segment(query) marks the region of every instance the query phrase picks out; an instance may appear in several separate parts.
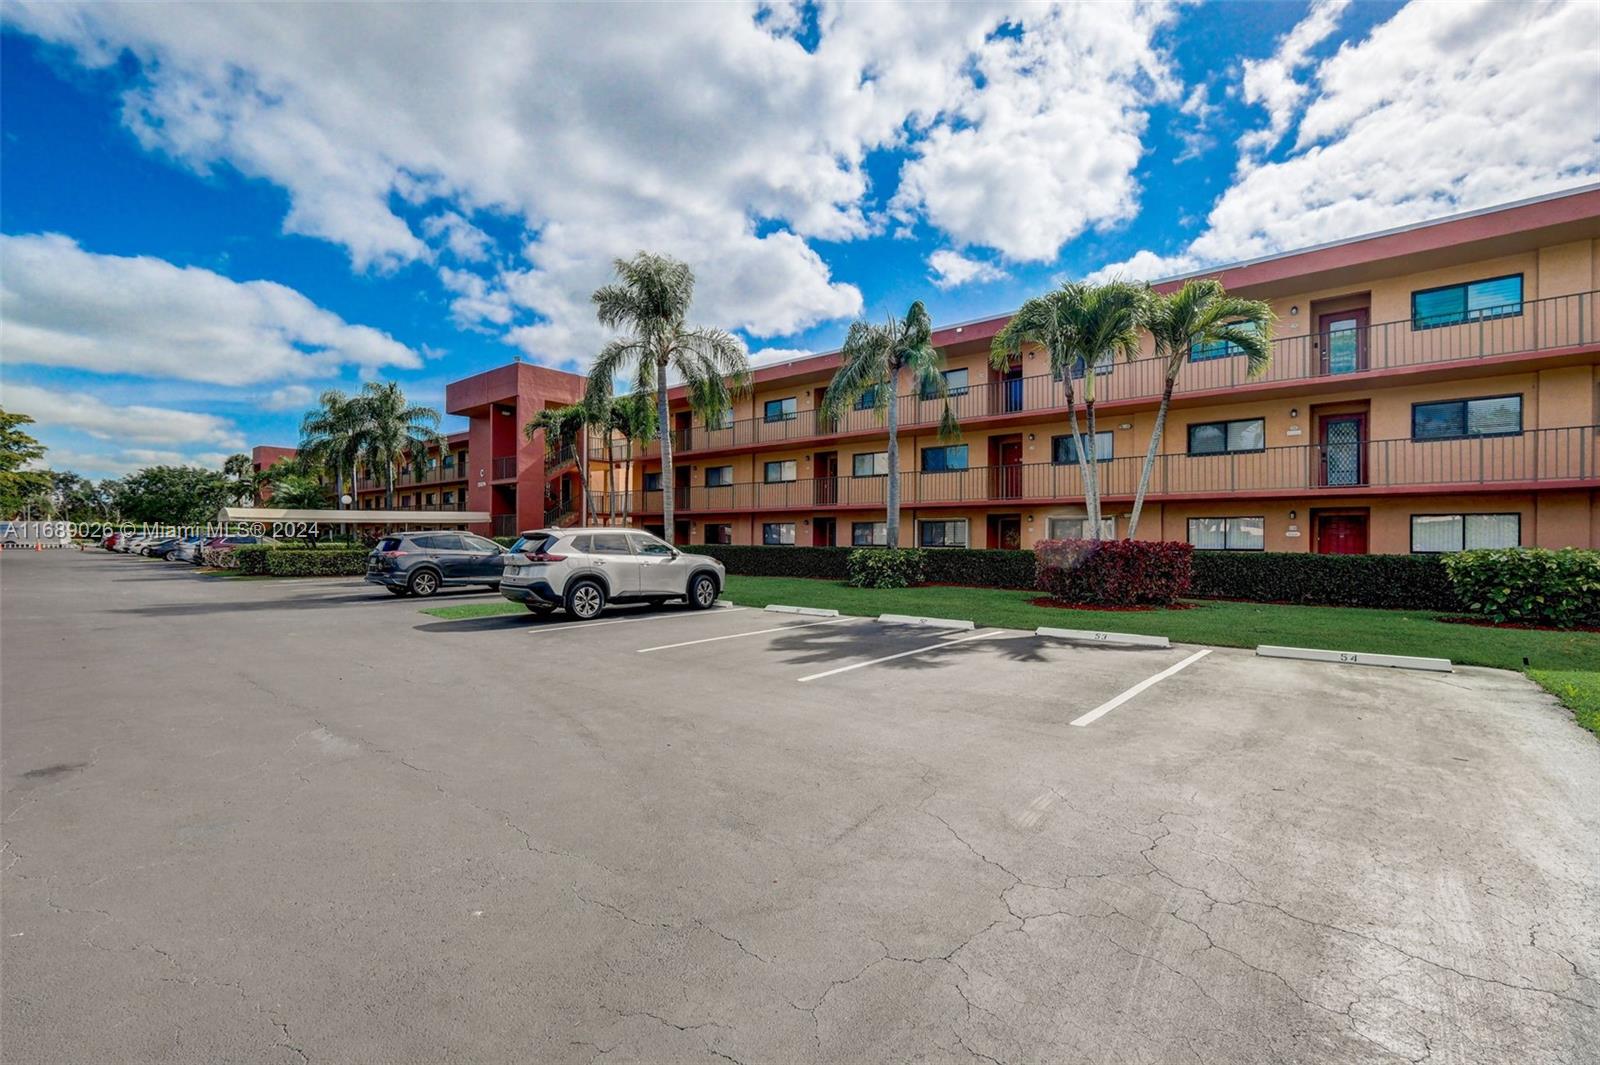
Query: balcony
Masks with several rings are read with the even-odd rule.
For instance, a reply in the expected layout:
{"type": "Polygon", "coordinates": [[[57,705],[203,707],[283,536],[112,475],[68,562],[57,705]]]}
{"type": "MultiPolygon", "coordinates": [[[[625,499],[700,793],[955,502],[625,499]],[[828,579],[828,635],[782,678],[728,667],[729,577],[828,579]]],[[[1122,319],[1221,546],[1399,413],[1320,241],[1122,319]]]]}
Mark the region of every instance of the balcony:
{"type": "MultiPolygon", "coordinates": [[[[1354,364],[1336,373],[1324,355],[1331,337],[1320,333],[1274,340],[1270,368],[1258,379],[1248,380],[1243,358],[1228,356],[1189,362],[1175,384],[1174,395],[1238,392],[1298,382],[1329,381],[1395,369],[1452,366],[1494,358],[1600,343],[1600,293],[1589,292],[1520,303],[1521,313],[1426,328],[1414,328],[1412,319],[1378,324],[1333,335],[1343,348],[1354,343],[1354,364]]],[[[847,434],[884,432],[884,420],[874,408],[844,412],[831,420],[810,409],[784,419],[747,418],[715,430],[701,426],[673,431],[674,454],[781,444],[847,434]]],[[[952,392],[949,398],[957,418],[966,423],[974,419],[1065,411],[1064,391],[1058,378],[1048,374],[975,384],[952,392]]],[[[1096,375],[1097,404],[1159,400],[1164,383],[1165,359],[1146,358],[1117,364],[1096,375]]],[[[897,415],[902,428],[937,425],[943,403],[914,393],[899,397],[897,415]]],[[[636,458],[659,455],[658,446],[644,451],[636,448],[636,458]]]]}
{"type": "Polygon", "coordinates": [[[517,475],[517,460],[515,456],[496,457],[492,461],[492,478],[497,481],[514,479],[517,475]]]}
{"type": "Polygon", "coordinates": [[[545,462],[545,472],[547,477],[552,475],[559,469],[576,461],[577,453],[576,444],[572,441],[566,441],[553,448],[547,448],[545,462]]]}
{"type": "Polygon", "coordinates": [[[516,516],[512,514],[499,514],[492,516],[492,535],[499,537],[510,537],[518,535],[519,531],[517,527],[516,516]]]}
{"type": "MultiPolygon", "coordinates": [[[[1223,455],[1158,454],[1147,495],[1152,500],[1254,496],[1417,494],[1436,491],[1499,490],[1600,485],[1600,426],[1530,430],[1516,435],[1444,440],[1387,439],[1341,444],[1294,445],[1223,455]]],[[[902,504],[907,507],[950,505],[1015,505],[1078,501],[1084,497],[1081,467],[1041,463],[980,467],[936,473],[906,472],[901,477],[902,504]]],[[[724,486],[678,488],[673,502],[679,514],[798,510],[881,509],[886,505],[887,477],[805,479],[778,483],[744,482],[724,486]]],[[[1145,457],[1141,453],[1098,463],[1101,497],[1132,499],[1145,457]]],[[[630,500],[616,499],[619,510],[626,501],[635,513],[661,513],[662,493],[634,492],[630,500]]],[[[604,492],[591,493],[592,506],[603,510],[610,504],[604,492]]]]}

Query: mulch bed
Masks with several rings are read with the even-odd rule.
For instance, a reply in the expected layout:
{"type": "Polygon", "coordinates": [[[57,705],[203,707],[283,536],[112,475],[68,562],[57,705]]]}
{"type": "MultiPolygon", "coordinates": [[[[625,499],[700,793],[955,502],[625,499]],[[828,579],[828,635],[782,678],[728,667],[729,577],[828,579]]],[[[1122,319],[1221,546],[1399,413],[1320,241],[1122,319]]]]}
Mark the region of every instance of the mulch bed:
{"type": "Polygon", "coordinates": [[[1574,626],[1569,628],[1516,622],[1496,622],[1486,618],[1470,616],[1440,616],[1436,620],[1445,623],[1471,625],[1481,627],[1499,629],[1515,629],[1554,632],[1581,632],[1600,633],[1600,626],[1574,626]]]}
{"type": "Polygon", "coordinates": [[[1049,597],[1038,597],[1028,601],[1031,605],[1049,608],[1090,611],[1113,612],[1149,612],[1169,610],[1183,610],[1192,609],[1201,604],[1179,602],[1170,606],[1160,606],[1144,604],[1136,605],[1111,605],[1088,603],[1074,603],[1062,602],[1049,597]]]}

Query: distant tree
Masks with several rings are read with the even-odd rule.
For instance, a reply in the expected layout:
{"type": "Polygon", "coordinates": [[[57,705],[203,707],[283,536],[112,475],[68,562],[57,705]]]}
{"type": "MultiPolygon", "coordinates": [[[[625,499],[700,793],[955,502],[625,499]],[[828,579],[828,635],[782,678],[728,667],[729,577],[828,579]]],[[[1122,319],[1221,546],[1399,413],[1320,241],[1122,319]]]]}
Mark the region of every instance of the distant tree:
{"type": "Polygon", "coordinates": [[[346,488],[345,474],[350,474],[350,494],[354,496],[355,469],[362,450],[361,434],[366,425],[365,412],[360,403],[336,389],[328,389],[320,395],[317,408],[307,413],[302,422],[300,443],[296,458],[315,468],[333,474],[337,504],[342,509],[346,488]]]}
{"type": "Polygon", "coordinates": [[[589,376],[589,394],[599,402],[611,396],[615,379],[631,369],[634,391],[651,395],[656,405],[663,474],[664,536],[675,543],[674,476],[669,408],[669,374],[676,374],[684,383],[692,407],[704,418],[716,417],[729,406],[731,395],[748,389],[751,371],[743,344],[725,330],[687,325],[695,281],[691,267],[670,257],[642,252],[630,259],[614,261],[617,281],[595,291],[592,297],[601,326],[627,332],[606,345],[596,359],[589,376]]]}
{"type": "Polygon", "coordinates": [[[294,509],[325,509],[329,504],[327,485],[315,478],[296,473],[291,470],[286,470],[271,480],[271,500],[273,506],[294,509]]]}
{"type": "Polygon", "coordinates": [[[116,503],[123,517],[134,522],[162,523],[183,525],[204,523],[215,520],[221,508],[232,503],[238,490],[237,483],[218,471],[185,466],[155,466],[142,469],[121,479],[116,490],[116,503]]]}
{"type": "Polygon", "coordinates": [[[25,500],[36,498],[39,492],[47,492],[51,486],[51,477],[48,471],[26,469],[22,467],[43,457],[47,449],[21,427],[36,423],[33,418],[25,414],[9,412],[0,407],[0,514],[8,517],[15,516],[23,507],[25,500]]]}
{"type": "Polygon", "coordinates": [[[602,416],[596,409],[594,402],[586,398],[583,402],[566,406],[541,409],[524,425],[524,434],[530,441],[543,432],[547,452],[553,452],[565,446],[576,445],[578,449],[577,466],[580,484],[580,521],[586,526],[590,520],[589,485],[589,460],[587,444],[590,429],[601,424],[602,416]]]}
{"type": "Polygon", "coordinates": [[[356,451],[370,471],[382,471],[385,478],[385,508],[394,508],[394,480],[397,468],[415,456],[425,455],[430,448],[444,447],[444,436],[437,431],[441,418],[438,411],[430,407],[410,403],[396,382],[368,382],[360,393],[350,401],[356,408],[352,415],[356,428],[354,436],[356,451]]]}

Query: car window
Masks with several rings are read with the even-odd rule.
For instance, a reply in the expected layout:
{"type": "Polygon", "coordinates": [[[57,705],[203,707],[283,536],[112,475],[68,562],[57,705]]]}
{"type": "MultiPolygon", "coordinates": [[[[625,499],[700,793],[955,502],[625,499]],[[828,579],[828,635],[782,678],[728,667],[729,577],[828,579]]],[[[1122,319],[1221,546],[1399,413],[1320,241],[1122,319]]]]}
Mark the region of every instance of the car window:
{"type": "Polygon", "coordinates": [[[592,552],[598,554],[608,554],[627,555],[632,553],[627,536],[621,533],[597,533],[592,536],[593,547],[592,552]]]}
{"type": "Polygon", "coordinates": [[[662,556],[672,554],[672,548],[663,541],[656,538],[639,534],[633,534],[631,538],[634,542],[635,548],[640,555],[647,556],[662,556]]]}
{"type": "Polygon", "coordinates": [[[548,551],[555,538],[552,534],[544,533],[536,533],[536,534],[520,536],[513,544],[510,550],[514,552],[524,552],[537,553],[543,551],[548,551]]]}
{"type": "Polygon", "coordinates": [[[591,537],[587,535],[573,536],[570,546],[574,552],[584,554],[592,553],[592,548],[591,537]]]}
{"type": "Polygon", "coordinates": [[[447,551],[461,551],[466,549],[461,536],[455,533],[442,533],[431,537],[435,542],[434,550],[447,551]]]}
{"type": "Polygon", "coordinates": [[[390,537],[382,540],[376,545],[375,550],[381,552],[391,552],[400,550],[402,541],[398,538],[390,537]]]}
{"type": "Polygon", "coordinates": [[[468,550],[480,552],[498,553],[501,549],[499,544],[481,537],[474,536],[469,534],[462,534],[461,538],[465,543],[468,550]]]}

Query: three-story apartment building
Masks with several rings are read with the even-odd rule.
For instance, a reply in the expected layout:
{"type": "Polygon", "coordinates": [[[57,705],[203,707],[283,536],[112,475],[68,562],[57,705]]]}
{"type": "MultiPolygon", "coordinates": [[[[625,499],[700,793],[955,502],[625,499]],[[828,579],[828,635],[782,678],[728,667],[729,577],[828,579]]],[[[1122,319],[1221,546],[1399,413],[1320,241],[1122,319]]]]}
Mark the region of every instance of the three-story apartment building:
{"type": "MultiPolygon", "coordinates": [[[[1178,379],[1137,534],[1211,549],[1389,553],[1495,546],[1600,546],[1600,187],[1593,187],[1206,271],[1233,293],[1266,301],[1276,316],[1270,369],[1250,380],[1242,357],[1221,344],[1193,352],[1178,379]]],[[[698,420],[679,389],[671,394],[675,484],[663,485],[658,444],[639,445],[625,463],[621,443],[593,435],[581,446],[552,445],[522,429],[540,409],[575,402],[585,389],[582,376],[524,363],[503,366],[447,385],[446,409],[470,419],[470,428],[396,480],[398,506],[489,512],[493,535],[580,520],[587,489],[592,521],[627,512],[632,523],[660,530],[664,489],[674,491],[678,543],[842,545],[885,543],[886,435],[879,413],[869,406],[824,419],[818,409],[839,359],[836,351],[756,369],[753,389],[714,425],[698,420]]],[[[939,400],[913,393],[897,397],[902,465],[902,545],[1027,548],[1042,538],[1084,535],[1083,467],[1068,430],[1063,387],[1038,349],[997,370],[990,364],[990,347],[1007,314],[936,329],[961,438],[938,439],[939,400]]],[[[1143,356],[1096,372],[1098,431],[1092,446],[1102,488],[1105,536],[1123,536],[1156,416],[1165,370],[1146,342],[1143,356]]],[[[357,484],[358,507],[380,507],[382,483],[367,477],[357,484]]],[[[1185,277],[1154,286],[1169,292],[1185,277]]]]}
{"type": "MultiPolygon", "coordinates": [[[[1231,293],[1268,301],[1276,317],[1270,370],[1252,381],[1240,356],[1221,345],[1195,351],[1179,377],[1137,535],[1220,549],[1355,553],[1453,550],[1464,547],[1600,545],[1600,302],[1600,189],[1588,189],[1212,270],[1231,293]]],[[[915,394],[901,395],[902,545],[1026,548],[1041,538],[1084,534],[1082,468],[1068,429],[1062,384],[1036,349],[998,371],[990,365],[990,342],[1007,320],[1005,315],[939,328],[934,336],[963,435],[953,442],[937,438],[940,400],[915,394]]],[[[757,370],[754,390],[718,425],[701,424],[674,395],[675,507],[679,542],[839,545],[884,543],[886,437],[877,410],[866,408],[824,420],[818,409],[839,357],[830,353],[757,370]]],[[[1104,535],[1123,535],[1155,419],[1165,371],[1147,343],[1142,358],[1103,367],[1097,375],[1098,434],[1093,446],[1104,503],[1104,535]]],[[[646,458],[632,474],[633,513],[661,521],[660,466],[646,458]]],[[[1169,292],[1184,278],[1156,285],[1169,292]]]]}

